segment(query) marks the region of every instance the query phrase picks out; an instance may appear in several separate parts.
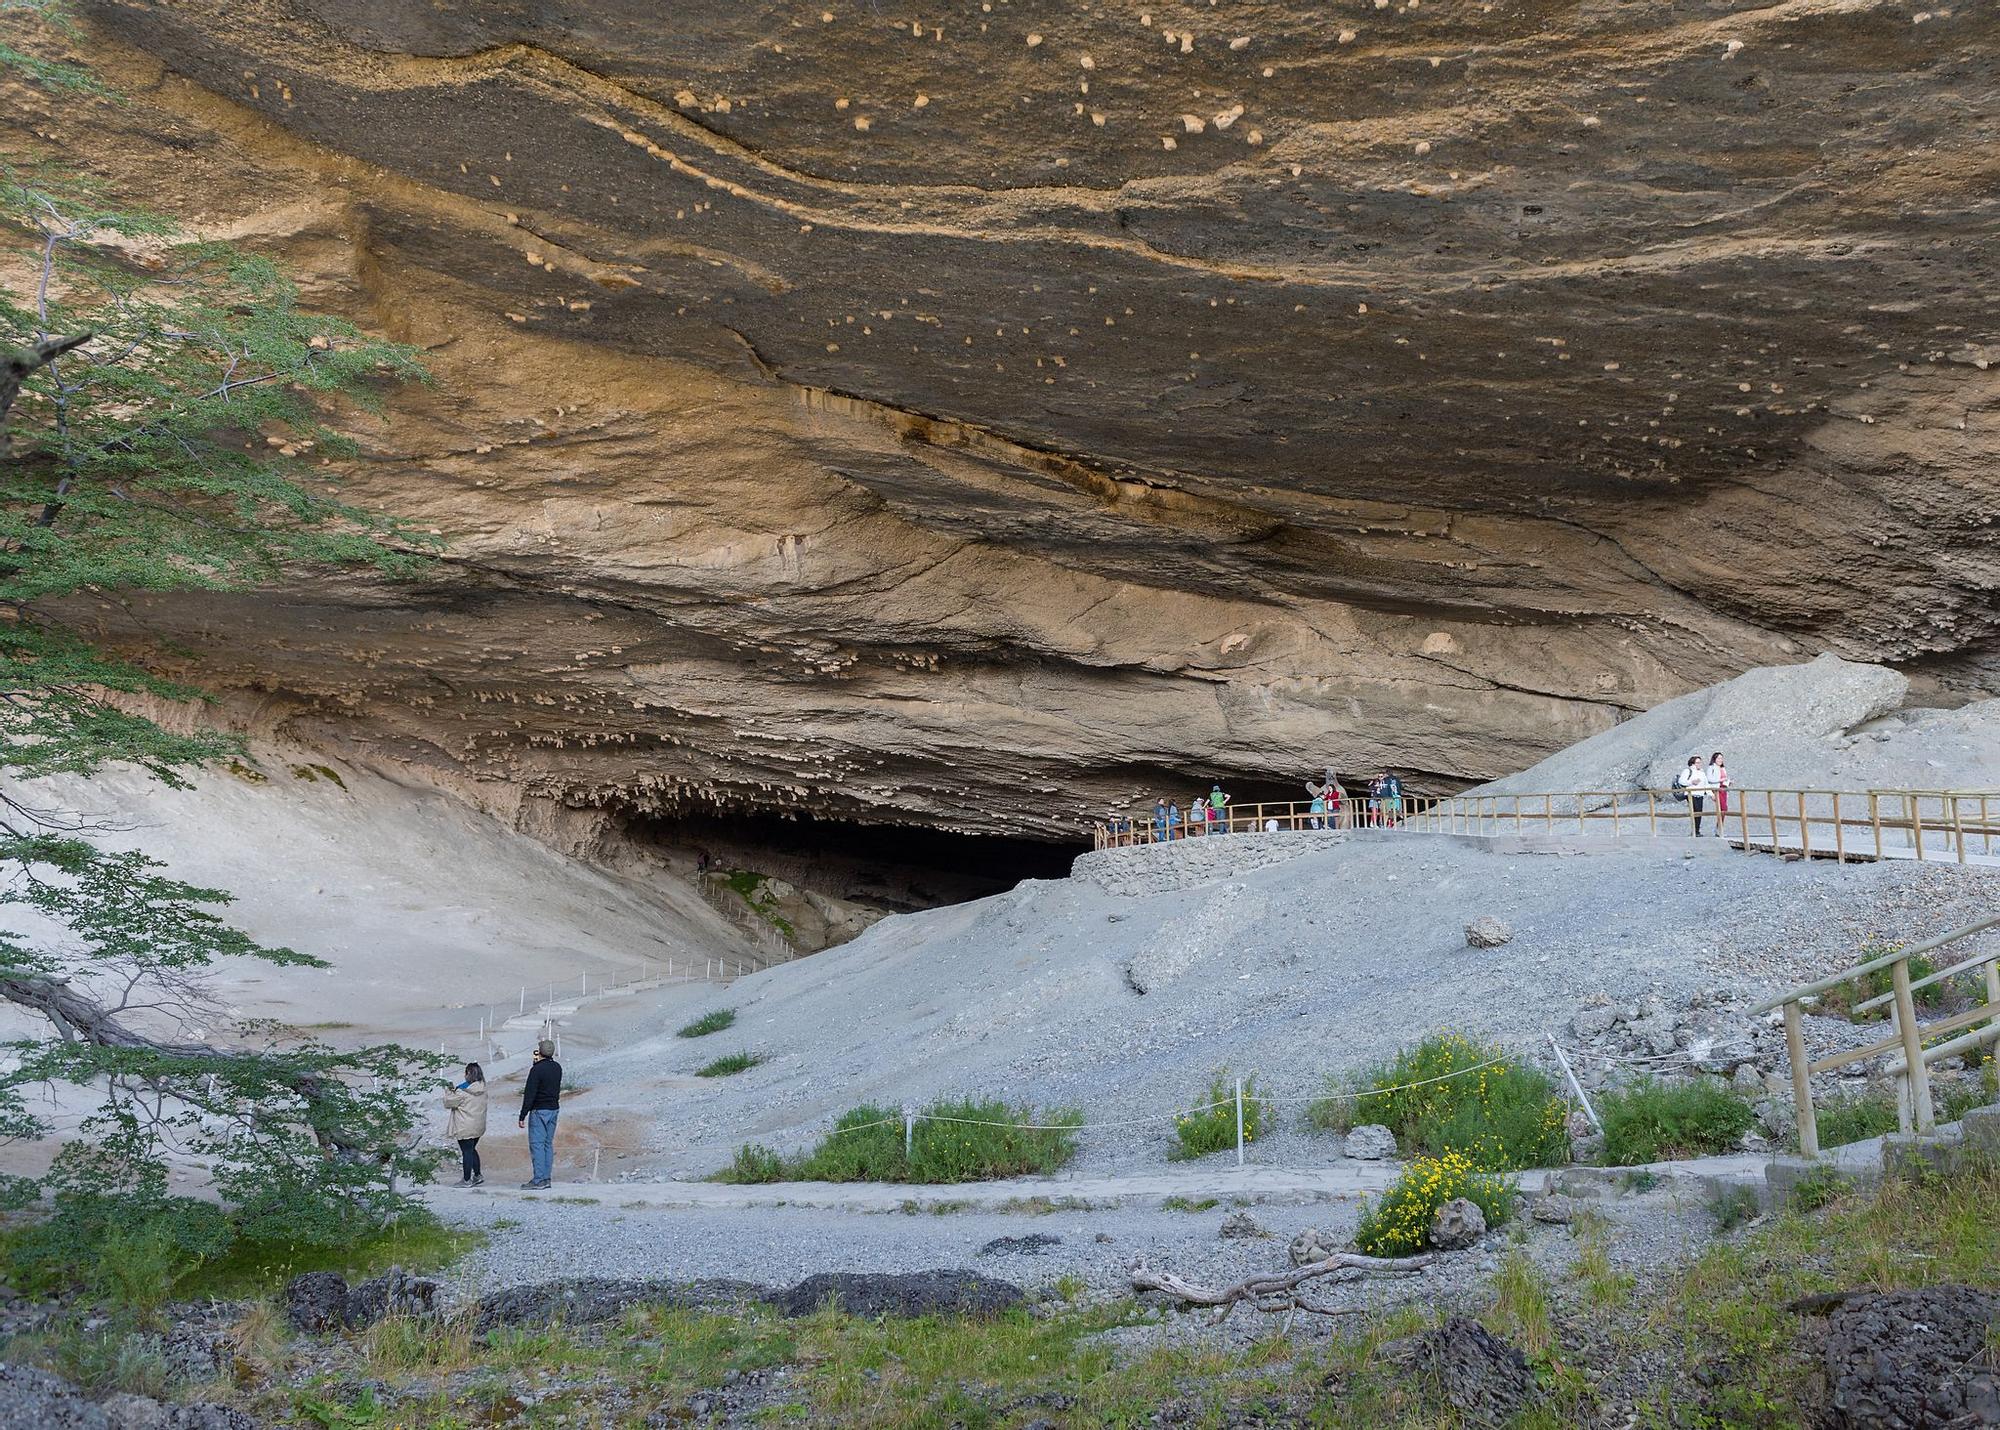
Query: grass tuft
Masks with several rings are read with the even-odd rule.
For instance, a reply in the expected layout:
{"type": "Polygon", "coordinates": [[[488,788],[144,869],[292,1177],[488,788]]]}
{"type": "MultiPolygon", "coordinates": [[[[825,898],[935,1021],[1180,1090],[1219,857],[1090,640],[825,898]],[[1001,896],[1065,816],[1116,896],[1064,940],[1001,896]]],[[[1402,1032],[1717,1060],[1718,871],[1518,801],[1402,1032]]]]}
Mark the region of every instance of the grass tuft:
{"type": "Polygon", "coordinates": [[[679,1029],[676,1036],[683,1038],[693,1038],[705,1036],[724,1030],[732,1026],[736,1019],[735,1009],[718,1009],[705,1014],[679,1029]]]}
{"type": "Polygon", "coordinates": [[[761,1146],[745,1145],[716,1181],[754,1183],[790,1180],[943,1184],[1052,1173],[1075,1155],[1079,1111],[1042,1112],[993,1100],[947,1099],[931,1103],[920,1113],[906,1150],[904,1118],[897,1110],[866,1104],[846,1112],[814,1150],[789,1160],[761,1146]]]}
{"type": "Polygon", "coordinates": [[[707,1078],[727,1076],[742,1072],[761,1063],[764,1059],[761,1055],[744,1052],[736,1052],[715,1059],[696,1071],[696,1076],[707,1078]]]}

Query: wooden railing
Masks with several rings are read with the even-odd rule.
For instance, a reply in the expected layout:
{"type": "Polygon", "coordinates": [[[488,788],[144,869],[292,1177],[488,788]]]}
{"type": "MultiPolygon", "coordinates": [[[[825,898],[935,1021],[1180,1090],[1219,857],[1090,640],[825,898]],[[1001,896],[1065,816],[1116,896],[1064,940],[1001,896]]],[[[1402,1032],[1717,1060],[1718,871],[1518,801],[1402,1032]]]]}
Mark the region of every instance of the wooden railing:
{"type": "Polygon", "coordinates": [[[1918,980],[1910,978],[1909,961],[2000,925],[2000,914],[1905,948],[1897,949],[1845,971],[1783,993],[1750,1010],[1752,1017],[1782,1006],[1801,1151],[1808,1158],[1820,1152],[1810,1077],[1892,1052],[1900,1056],[1888,1069],[1896,1078],[1900,1130],[1927,1134],[1935,1129],[1935,1116],[1927,1070],[1931,1063],[2000,1039],[2000,955],[1983,950],[1918,980]],[[1854,1005],[1857,1012],[1887,1005],[1891,1011],[1891,1037],[1814,1061],[1807,1060],[1803,1038],[1803,1009],[1819,995],[1887,968],[1891,974],[1891,990],[1854,1005]],[[1924,1027],[1918,1020],[1914,991],[1976,969],[1983,969],[1985,1003],[1924,1027]]]}
{"type": "Polygon", "coordinates": [[[1735,848],[1847,860],[1897,858],[1969,862],[2000,854],[2000,791],[1745,789],[1702,792],[1702,808],[1662,790],[1447,796],[1406,795],[1394,802],[1349,794],[1336,809],[1315,810],[1310,802],[1229,804],[1218,819],[1162,826],[1146,811],[1095,827],[1094,842],[1098,849],[1254,832],[1337,830],[1398,830],[1490,836],[1533,833],[1660,837],[1718,836],[1735,848]]]}

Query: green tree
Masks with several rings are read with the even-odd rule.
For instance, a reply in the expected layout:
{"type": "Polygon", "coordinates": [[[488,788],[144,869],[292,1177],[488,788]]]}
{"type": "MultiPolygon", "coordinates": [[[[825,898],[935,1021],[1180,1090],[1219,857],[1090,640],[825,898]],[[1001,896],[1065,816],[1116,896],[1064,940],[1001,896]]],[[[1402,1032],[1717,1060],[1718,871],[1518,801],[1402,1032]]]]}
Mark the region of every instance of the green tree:
{"type": "Polygon", "coordinates": [[[172,733],[140,714],[145,697],[187,701],[198,693],[96,647],[64,620],[65,603],[88,592],[242,590],[311,564],[364,565],[394,576],[415,569],[427,544],[413,530],[340,501],[322,461],[352,449],[326,422],[341,405],[375,403],[385,386],[422,376],[413,352],[299,308],[295,288],[271,262],[218,244],[185,241],[165,219],[116,206],[86,182],[56,174],[10,170],[0,184],[0,216],[28,290],[0,294],[0,788],[0,997],[45,1019],[47,1035],[10,1046],[16,1067],[0,1077],[0,1136],[42,1136],[51,1129],[21,1095],[26,1087],[60,1084],[90,1109],[45,1179],[11,1185],[18,1199],[46,1193],[57,1205],[28,1246],[54,1263],[75,1264],[80,1246],[128,1235],[136,1215],[169,1226],[182,1249],[215,1250],[232,1236],[337,1241],[394,1214],[431,1162],[415,1148],[410,1078],[435,1061],[393,1045],[339,1051],[271,1025],[232,1027],[205,980],[216,959],[243,956],[282,966],[319,965],[311,956],[258,944],[211,912],[229,896],[166,877],[152,858],[102,849],[76,813],[51,807],[21,780],[130,763],[173,785],[192,767],[236,749],[225,735],[172,733]],[[210,1166],[227,1214],[169,1195],[167,1163],[182,1154],[210,1166]]]}

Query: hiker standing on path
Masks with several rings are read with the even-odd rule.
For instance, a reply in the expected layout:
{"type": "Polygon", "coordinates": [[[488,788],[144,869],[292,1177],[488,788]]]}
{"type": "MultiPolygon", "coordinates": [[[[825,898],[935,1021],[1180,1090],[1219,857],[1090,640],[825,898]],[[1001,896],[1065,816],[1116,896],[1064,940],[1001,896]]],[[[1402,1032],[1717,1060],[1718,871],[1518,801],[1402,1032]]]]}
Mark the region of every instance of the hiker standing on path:
{"type": "Polygon", "coordinates": [[[1181,812],[1177,801],[1169,801],[1166,807],[1166,838],[1172,840],[1181,837],[1180,830],[1182,819],[1181,812]]]}
{"type": "Polygon", "coordinates": [[[1728,792],[1730,782],[1721,751],[1712,752],[1706,772],[1707,783],[1716,793],[1716,837],[1723,837],[1728,811],[1728,792]]]}
{"type": "Polygon", "coordinates": [[[1218,823],[1222,825],[1221,832],[1226,833],[1231,832],[1228,817],[1229,796],[1221,789],[1218,781],[1212,788],[1208,798],[1209,817],[1211,824],[1218,823]]]}
{"type": "Polygon", "coordinates": [[[484,1182],[477,1144],[487,1128],[488,1099],[483,1071],[477,1062],[465,1064],[464,1079],[445,1092],[442,1101],[449,1114],[445,1136],[457,1143],[461,1154],[462,1170],[461,1186],[479,1186],[484,1182]]]}
{"type": "Polygon", "coordinates": [[[1705,805],[1705,793],[1708,788],[1708,778],[1698,755],[1690,755],[1685,767],[1677,774],[1675,782],[1676,788],[1689,803],[1692,816],[1694,836],[1699,837],[1702,832],[1702,822],[1705,805]]]}
{"type": "Polygon", "coordinates": [[[561,1066],[555,1059],[555,1043],[545,1039],[539,1043],[524,1085],[522,1105],[518,1125],[527,1129],[532,1165],[531,1181],[522,1184],[523,1189],[548,1189],[552,1182],[553,1144],[558,1115],[562,1074],[561,1066]]]}
{"type": "Polygon", "coordinates": [[[1189,835],[1194,836],[1207,834],[1210,812],[1207,799],[1198,795],[1191,807],[1188,817],[1189,835]]]}
{"type": "Polygon", "coordinates": [[[1156,800],[1153,813],[1153,834],[1154,842],[1164,842],[1168,836],[1168,813],[1166,801],[1163,797],[1156,800]]]}

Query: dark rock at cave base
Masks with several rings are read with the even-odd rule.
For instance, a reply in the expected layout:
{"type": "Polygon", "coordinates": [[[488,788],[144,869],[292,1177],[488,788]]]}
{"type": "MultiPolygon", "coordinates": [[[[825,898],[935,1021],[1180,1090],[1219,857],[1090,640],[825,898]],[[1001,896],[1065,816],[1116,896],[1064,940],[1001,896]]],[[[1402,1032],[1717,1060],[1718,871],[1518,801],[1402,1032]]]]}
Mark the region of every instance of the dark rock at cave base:
{"type": "Polygon", "coordinates": [[[365,1327],[391,1315],[422,1317],[437,1314],[443,1307],[441,1285],[433,1279],[414,1275],[398,1267],[350,1288],[344,1278],[333,1272],[310,1272],[295,1278],[285,1288],[287,1317],[295,1329],[314,1335],[345,1328],[365,1327]]]}
{"type": "Polygon", "coordinates": [[[683,1309],[737,1309],[766,1295],[766,1288],[753,1283],[720,1279],[683,1283],[666,1281],[583,1277],[513,1286],[481,1298],[475,1321],[480,1330],[503,1325],[593,1324],[616,1318],[631,1306],[662,1305],[683,1309]]]}
{"type": "Polygon", "coordinates": [[[831,1273],[811,1276],[786,1291],[769,1294],[764,1299],[783,1314],[793,1316],[809,1315],[830,1300],[849,1314],[866,1317],[947,1315],[992,1316],[1023,1301],[1023,1293],[1018,1286],[968,1271],[943,1269],[903,1274],[831,1273]]]}
{"type": "Polygon", "coordinates": [[[2000,1321],[2000,1294],[1963,1286],[1852,1296],[1830,1315],[1823,1356],[1830,1395],[1829,1424],[1836,1427],[1895,1427],[1899,1430],[1965,1430],[1969,1427],[2000,1426],[2000,1371],[1991,1347],[1991,1328],[2000,1321]]]}
{"type": "Polygon", "coordinates": [[[1469,1318],[1455,1316],[1436,1329],[1382,1347],[1382,1356],[1436,1382],[1445,1400],[1474,1423],[1495,1426],[1506,1423],[1527,1404],[1535,1385],[1525,1355],[1469,1318]]]}
{"type": "Polygon", "coordinates": [[[978,1255],[1038,1254],[1047,1249],[1061,1244],[1061,1238],[1047,1233],[1032,1233],[1022,1236],[1002,1236],[989,1241],[979,1249],[978,1255]]]}
{"type": "Polygon", "coordinates": [[[113,1395],[100,1404],[89,1400],[76,1386],[58,1376],[28,1367],[0,1362],[0,1430],[262,1430],[262,1423],[233,1408],[210,1403],[166,1405],[145,1396],[113,1395]]]}

